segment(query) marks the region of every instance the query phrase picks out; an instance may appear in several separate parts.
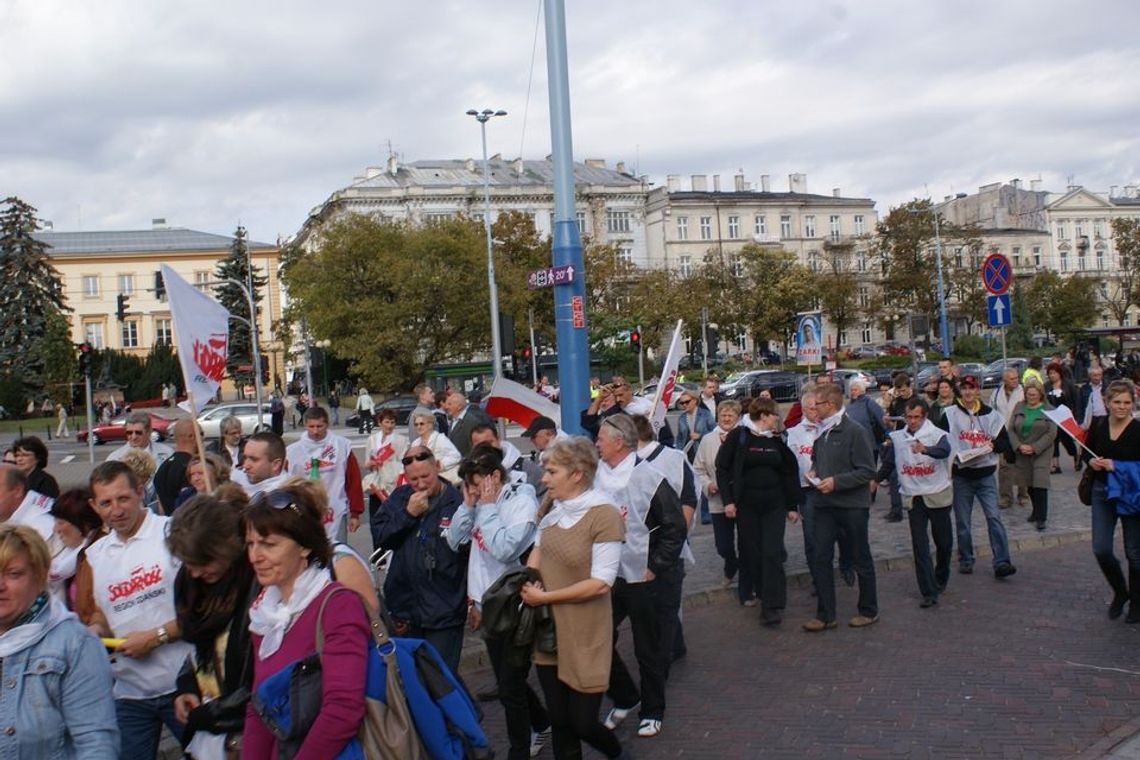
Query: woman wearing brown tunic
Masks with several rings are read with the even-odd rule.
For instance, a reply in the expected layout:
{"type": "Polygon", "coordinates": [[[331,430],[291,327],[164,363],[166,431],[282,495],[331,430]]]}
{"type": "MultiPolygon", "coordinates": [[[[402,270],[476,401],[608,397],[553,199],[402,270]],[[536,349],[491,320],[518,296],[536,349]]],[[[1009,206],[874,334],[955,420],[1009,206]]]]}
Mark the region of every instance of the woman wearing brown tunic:
{"type": "Polygon", "coordinates": [[[602,696],[608,686],[612,651],[612,615],[610,591],[618,570],[624,531],[623,517],[607,495],[592,488],[598,457],[594,445],[585,438],[575,438],[554,444],[543,453],[544,483],[551,508],[540,520],[534,548],[527,565],[540,571],[542,584],[527,584],[522,591],[523,602],[532,606],[549,604],[555,619],[557,654],[535,653],[535,663],[551,720],[553,755],[560,760],[580,759],[583,741],[612,759],[622,756],[621,742],[598,719],[602,696]]]}

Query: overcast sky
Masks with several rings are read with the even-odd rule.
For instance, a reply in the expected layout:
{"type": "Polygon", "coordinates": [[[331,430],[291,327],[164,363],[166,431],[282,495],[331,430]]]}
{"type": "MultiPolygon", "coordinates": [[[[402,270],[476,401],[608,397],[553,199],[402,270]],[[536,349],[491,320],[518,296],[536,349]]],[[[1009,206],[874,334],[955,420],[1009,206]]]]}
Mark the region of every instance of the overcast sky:
{"type": "MultiPolygon", "coordinates": [[[[171,224],[225,234],[243,222],[254,239],[270,242],[296,232],[310,210],[371,165],[383,165],[390,146],[404,160],[480,157],[479,131],[467,108],[503,108],[510,114],[489,124],[489,150],[507,157],[541,158],[550,152],[545,48],[538,0],[261,2],[191,2],[0,0],[0,196],[20,195],[60,229],[146,229],[155,216],[171,224]]],[[[775,190],[787,190],[787,173],[805,172],[809,191],[874,198],[881,213],[910,198],[969,192],[990,181],[1042,178],[1047,189],[1063,190],[1069,180],[1099,191],[1140,181],[1140,48],[1136,42],[1140,3],[1123,0],[961,0],[957,2],[713,0],[568,0],[567,17],[575,159],[619,160],[662,185],[666,174],[722,174],[726,189],[739,169],[752,182],[769,173],[775,190]]]]}

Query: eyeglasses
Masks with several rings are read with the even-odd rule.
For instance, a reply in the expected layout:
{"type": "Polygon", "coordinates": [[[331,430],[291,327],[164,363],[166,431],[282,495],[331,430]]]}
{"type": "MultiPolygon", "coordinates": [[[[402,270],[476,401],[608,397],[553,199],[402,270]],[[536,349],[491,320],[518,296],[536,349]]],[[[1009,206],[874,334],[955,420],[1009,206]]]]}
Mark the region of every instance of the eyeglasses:
{"type": "Polygon", "coordinates": [[[693,404],[696,403],[695,400],[691,399],[681,399],[680,404],[684,406],[688,406],[693,404]]]}
{"type": "Polygon", "coordinates": [[[408,466],[415,462],[429,460],[433,458],[433,454],[429,451],[424,451],[417,454],[405,456],[401,461],[404,466],[408,466]]]}
{"type": "Polygon", "coordinates": [[[252,502],[252,505],[268,504],[271,507],[278,510],[289,509],[293,511],[297,516],[301,516],[301,513],[295,502],[294,496],[291,492],[284,490],[279,489],[257,494],[252,502]]]}
{"type": "Polygon", "coordinates": [[[133,430],[127,429],[125,435],[129,437],[134,436],[143,436],[147,433],[143,430],[133,430]]]}

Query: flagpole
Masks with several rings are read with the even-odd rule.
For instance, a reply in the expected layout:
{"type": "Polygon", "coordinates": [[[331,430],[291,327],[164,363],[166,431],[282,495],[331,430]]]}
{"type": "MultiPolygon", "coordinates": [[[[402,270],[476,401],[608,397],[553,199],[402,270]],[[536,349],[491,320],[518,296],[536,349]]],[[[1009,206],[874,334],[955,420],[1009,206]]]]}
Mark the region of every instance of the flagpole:
{"type": "MultiPolygon", "coordinates": [[[[208,493],[212,493],[214,489],[210,469],[207,462],[205,448],[201,429],[195,417],[192,416],[189,418],[192,423],[198,456],[201,463],[208,493]]],[[[187,393],[187,401],[191,409],[197,409],[194,405],[193,395],[188,386],[187,393]]]]}

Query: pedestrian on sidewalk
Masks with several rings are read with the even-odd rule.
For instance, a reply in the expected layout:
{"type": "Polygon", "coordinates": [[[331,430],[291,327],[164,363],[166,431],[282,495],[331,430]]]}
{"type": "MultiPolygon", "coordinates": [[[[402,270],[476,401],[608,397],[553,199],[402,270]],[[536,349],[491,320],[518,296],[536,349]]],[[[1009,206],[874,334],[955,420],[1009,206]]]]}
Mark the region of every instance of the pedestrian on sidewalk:
{"type": "Polygon", "coordinates": [[[817,388],[816,407],[821,418],[812,454],[813,468],[808,477],[814,483],[819,494],[815,518],[813,575],[817,591],[817,617],[803,624],[804,631],[817,632],[836,627],[836,600],[832,563],[834,546],[842,529],[852,542],[854,566],[859,586],[858,614],[849,620],[850,627],[866,627],[879,620],[875,571],[869,545],[868,528],[870,504],[870,484],[876,475],[873,447],[870,432],[844,415],[842,390],[836,384],[817,388]]]}
{"type": "Polygon", "coordinates": [[[1057,426],[1044,416],[1045,402],[1045,389],[1031,378],[1024,387],[1024,401],[1016,406],[1007,427],[1011,447],[1015,454],[1015,460],[1012,466],[1016,485],[1027,488],[1032,504],[1032,511],[1028,519],[1040,532],[1045,529],[1048,512],[1048,492],[1050,481],[1050,454],[1056,450],[1057,426]]]}
{"type": "MultiPolygon", "coordinates": [[[[355,409],[358,419],[358,433],[363,434],[367,433],[371,434],[374,423],[374,402],[366,388],[361,387],[358,392],[355,409]]],[[[337,402],[339,406],[339,397],[337,402]]]]}
{"type": "Polygon", "coordinates": [[[936,604],[949,579],[953,544],[953,531],[950,508],[953,500],[949,461],[951,449],[946,433],[928,419],[927,405],[923,399],[911,398],[904,409],[905,428],[890,434],[888,444],[882,448],[881,474],[889,468],[896,471],[904,506],[908,515],[917,584],[922,596],[921,607],[928,608],[936,604]],[[935,544],[936,558],[932,564],[927,528],[928,524],[935,544]]]}
{"type": "Polygon", "coordinates": [[[1105,398],[1108,415],[1105,420],[1093,422],[1086,444],[1098,457],[1089,459],[1089,465],[1095,472],[1092,491],[1092,540],[1094,555],[1114,594],[1108,610],[1109,619],[1115,619],[1122,614],[1126,602],[1130,603],[1126,623],[1140,623],[1140,515],[1118,515],[1114,504],[1108,500],[1108,475],[1119,461],[1135,462],[1140,459],[1140,421],[1133,419],[1132,412],[1135,395],[1134,385],[1126,380],[1116,380],[1109,385],[1105,398]],[[1114,551],[1114,535],[1118,518],[1122,526],[1125,552],[1128,563],[1128,577],[1127,582],[1114,551]]]}
{"type": "Polygon", "coordinates": [[[328,392],[328,404],[332,418],[331,423],[334,427],[340,425],[339,412],[341,404],[340,396],[335,387],[328,392]]]}
{"type": "Polygon", "coordinates": [[[56,406],[58,415],[58,424],[56,432],[56,437],[61,438],[66,438],[70,435],[68,427],[68,415],[66,407],[59,402],[56,406]]]}

